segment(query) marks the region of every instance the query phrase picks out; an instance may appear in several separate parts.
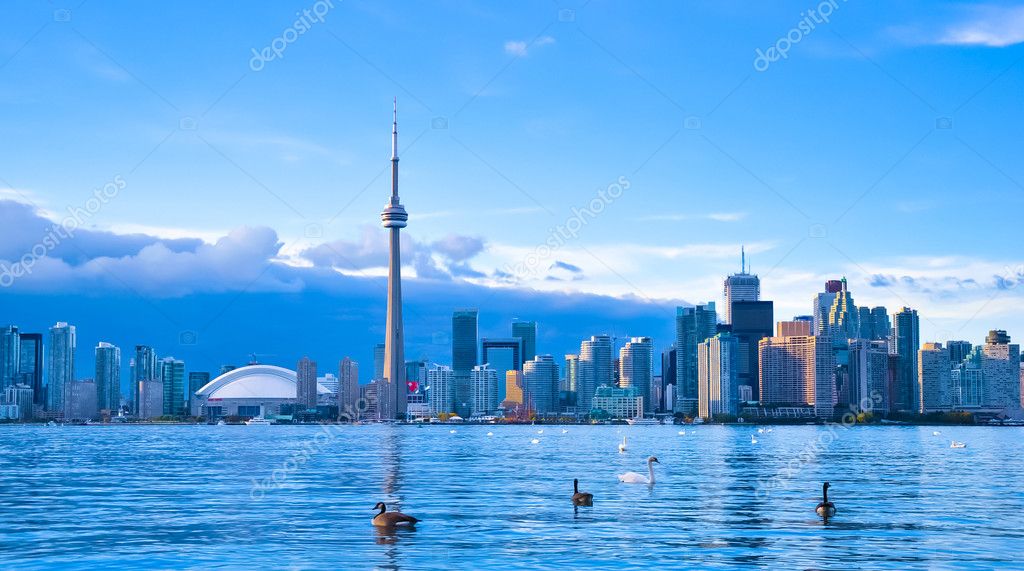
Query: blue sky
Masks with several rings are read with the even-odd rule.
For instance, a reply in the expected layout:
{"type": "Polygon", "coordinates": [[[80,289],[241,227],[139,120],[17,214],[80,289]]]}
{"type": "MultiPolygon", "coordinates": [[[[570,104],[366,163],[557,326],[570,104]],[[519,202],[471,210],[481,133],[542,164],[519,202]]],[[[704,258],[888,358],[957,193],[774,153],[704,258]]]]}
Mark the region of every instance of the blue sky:
{"type": "Polygon", "coordinates": [[[377,221],[387,194],[391,98],[400,98],[401,194],[409,213],[406,292],[428,318],[409,322],[409,342],[431,358],[449,359],[443,343],[435,343],[453,306],[476,300],[483,310],[482,335],[501,335],[513,315],[540,320],[551,353],[570,351],[584,334],[653,334],[660,347],[670,343],[672,304],[720,299],[723,275],[738,269],[738,248],[744,243],[778,319],[810,311],[810,300],[826,278],[847,275],[856,303],[920,309],[923,339],[980,338],[993,327],[1024,336],[1019,219],[1024,195],[1021,134],[1024,130],[1024,7],[1020,3],[862,2],[518,2],[379,3],[358,1],[144,5],[90,0],[83,2],[6,2],[0,10],[0,198],[5,199],[2,258],[13,262],[44,237],[46,219],[60,221],[111,182],[118,191],[82,220],[82,229],[0,294],[0,312],[36,331],[61,318],[80,321],[83,349],[109,338],[124,346],[149,342],[208,366],[254,351],[279,355],[283,363],[306,351],[328,363],[347,353],[367,362],[384,309],[363,311],[384,272],[384,234],[377,221]],[[204,333],[205,352],[173,344],[180,330],[200,330],[204,315],[173,322],[193,307],[254,333],[289,332],[277,348],[254,337],[232,342],[231,327],[204,333]],[[551,251],[536,251],[574,218],[587,221],[551,251]],[[787,55],[758,71],[756,54],[788,43],[787,55]],[[580,320],[581,305],[566,310],[567,291],[584,293],[594,317],[580,320]],[[593,215],[578,213],[615,185],[625,188],[593,215]],[[103,325],[114,299],[134,315],[103,325]],[[254,52],[282,46],[274,60],[251,65],[254,52]],[[324,14],[299,28],[294,24],[306,9],[324,14]],[[255,300],[276,322],[264,324],[249,304],[255,300]],[[830,15],[808,27],[809,9],[830,15]]]}

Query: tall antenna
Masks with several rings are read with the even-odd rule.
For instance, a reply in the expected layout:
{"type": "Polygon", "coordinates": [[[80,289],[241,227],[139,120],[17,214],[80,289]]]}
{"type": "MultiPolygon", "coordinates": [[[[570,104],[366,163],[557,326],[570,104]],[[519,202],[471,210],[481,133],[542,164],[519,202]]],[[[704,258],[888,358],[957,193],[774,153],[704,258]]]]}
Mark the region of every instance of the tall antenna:
{"type": "Polygon", "coordinates": [[[745,248],[744,245],[741,245],[741,273],[745,274],[746,272],[745,252],[745,248]]]}
{"type": "Polygon", "coordinates": [[[398,154],[398,142],[397,119],[397,96],[394,99],[393,123],[392,142],[392,196],[393,202],[397,202],[398,198],[398,163],[399,159],[398,154]]]}

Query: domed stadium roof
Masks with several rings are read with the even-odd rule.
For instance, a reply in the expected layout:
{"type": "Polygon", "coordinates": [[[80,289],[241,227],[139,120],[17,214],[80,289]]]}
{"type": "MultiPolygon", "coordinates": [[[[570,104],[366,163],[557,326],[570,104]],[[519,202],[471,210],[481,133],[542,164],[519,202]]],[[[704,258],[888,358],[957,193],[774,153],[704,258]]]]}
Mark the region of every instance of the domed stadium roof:
{"type": "MultiPolygon", "coordinates": [[[[257,364],[242,367],[232,370],[217,377],[197,391],[196,395],[212,399],[297,399],[297,372],[288,369],[270,365],[257,364]]],[[[318,382],[317,387],[318,394],[330,394],[330,391],[318,382]]]]}

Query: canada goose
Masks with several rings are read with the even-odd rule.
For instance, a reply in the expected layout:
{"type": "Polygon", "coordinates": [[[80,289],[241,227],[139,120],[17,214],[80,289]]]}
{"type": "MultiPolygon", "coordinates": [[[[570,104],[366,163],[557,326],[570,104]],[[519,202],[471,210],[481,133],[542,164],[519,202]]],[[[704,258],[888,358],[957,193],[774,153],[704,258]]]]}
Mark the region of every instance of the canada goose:
{"type": "Polygon", "coordinates": [[[624,435],[622,442],[618,445],[618,450],[620,453],[624,453],[627,449],[627,439],[624,435]]]}
{"type": "Polygon", "coordinates": [[[592,506],[593,502],[593,494],[579,491],[578,479],[574,479],[574,493],[572,497],[573,504],[577,506],[592,506]]]}
{"type": "Polygon", "coordinates": [[[414,525],[420,521],[416,518],[399,512],[386,512],[386,505],[382,502],[378,502],[373,509],[379,509],[379,513],[372,519],[373,526],[383,527],[410,526],[414,525]]]}
{"type": "Polygon", "coordinates": [[[817,505],[815,510],[818,515],[827,518],[836,514],[836,510],[835,505],[828,500],[828,490],[830,486],[830,482],[824,482],[823,487],[823,500],[817,505]]]}
{"type": "Polygon", "coordinates": [[[655,479],[653,467],[653,463],[660,463],[656,457],[652,456],[647,459],[649,471],[649,477],[635,472],[628,472],[617,476],[621,483],[632,483],[647,484],[651,485],[655,484],[655,479]]]}

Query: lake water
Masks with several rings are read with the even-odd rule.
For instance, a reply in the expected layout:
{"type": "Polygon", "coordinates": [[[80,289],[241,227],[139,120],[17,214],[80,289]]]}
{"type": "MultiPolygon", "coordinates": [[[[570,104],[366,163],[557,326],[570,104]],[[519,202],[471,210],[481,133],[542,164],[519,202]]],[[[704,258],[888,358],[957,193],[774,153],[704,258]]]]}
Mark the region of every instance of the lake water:
{"type": "Polygon", "coordinates": [[[0,426],[0,569],[135,567],[153,568],[302,569],[730,568],[752,566],[792,569],[871,569],[1024,568],[1024,429],[975,427],[778,427],[759,435],[755,427],[702,427],[652,426],[460,426],[453,435],[449,426],[84,426],[78,427],[0,426]],[[414,531],[378,532],[370,522],[378,500],[424,520],[414,531]],[[619,484],[616,475],[628,471],[646,473],[645,458],[657,455],[655,486],[619,484]],[[839,513],[826,524],[813,514],[825,479],[839,513]],[[595,496],[594,507],[574,508],[569,500],[574,476],[595,496]],[[965,441],[968,448],[950,449],[950,439],[965,441]],[[625,454],[616,450],[623,436],[629,437],[625,454]]]}

